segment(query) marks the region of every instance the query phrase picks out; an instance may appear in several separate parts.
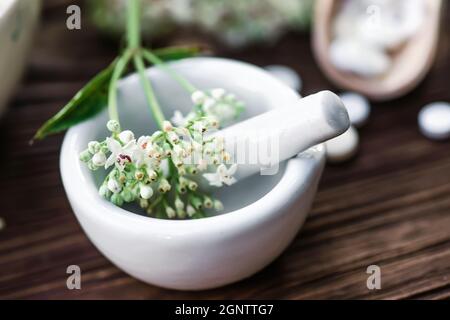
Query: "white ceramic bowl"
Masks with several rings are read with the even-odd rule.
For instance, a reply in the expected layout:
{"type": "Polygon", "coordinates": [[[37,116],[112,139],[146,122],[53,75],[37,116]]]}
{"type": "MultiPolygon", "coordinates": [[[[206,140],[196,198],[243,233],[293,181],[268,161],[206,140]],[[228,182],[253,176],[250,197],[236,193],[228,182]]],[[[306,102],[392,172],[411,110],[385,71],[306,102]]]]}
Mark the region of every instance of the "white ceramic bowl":
{"type": "MultiPolygon", "coordinates": [[[[163,287],[184,290],[197,290],[218,287],[249,277],[269,264],[287,247],[300,229],[310,208],[324,164],[324,150],[322,146],[315,147],[286,162],[276,176],[254,176],[220,192],[219,197],[224,203],[227,212],[217,216],[196,220],[178,221],[160,220],[139,215],[115,206],[101,198],[96,191],[102,177],[93,175],[77,157],[90,140],[106,138],[107,134],[105,127],[107,116],[106,111],[96,118],[70,129],[64,140],[60,161],[63,183],[71,205],[83,229],[98,249],[115,264],[129,274],[145,282],[163,287]]],[[[260,68],[244,63],[230,60],[213,58],[193,58],[173,63],[173,67],[200,88],[222,87],[234,93],[246,102],[246,117],[288,104],[295,105],[292,101],[299,99],[299,95],[260,68]]],[[[120,85],[119,106],[123,128],[132,128],[139,134],[152,132],[154,128],[137,76],[133,75],[123,80],[120,85]]],[[[186,110],[190,107],[189,95],[163,72],[152,67],[148,72],[162,105],[167,108],[166,117],[170,117],[174,109],[186,110]]]]}
{"type": "Polygon", "coordinates": [[[0,116],[4,111],[7,103],[17,84],[24,69],[26,57],[30,47],[36,27],[40,10],[40,0],[0,0],[0,74],[2,75],[0,79],[0,116]]]}

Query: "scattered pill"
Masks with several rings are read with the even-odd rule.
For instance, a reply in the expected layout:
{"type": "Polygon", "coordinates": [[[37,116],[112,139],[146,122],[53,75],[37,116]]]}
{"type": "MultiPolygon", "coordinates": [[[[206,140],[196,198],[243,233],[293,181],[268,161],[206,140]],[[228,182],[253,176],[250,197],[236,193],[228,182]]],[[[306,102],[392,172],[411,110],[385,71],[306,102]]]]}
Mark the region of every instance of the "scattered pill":
{"type": "Polygon", "coordinates": [[[336,38],[331,43],[329,50],[330,60],[336,67],[342,71],[353,73],[363,77],[374,77],[385,73],[391,65],[391,60],[384,50],[374,47],[368,48],[367,45],[362,42],[352,38],[336,38]]]}
{"type": "Polygon", "coordinates": [[[364,125],[367,121],[369,117],[371,108],[368,99],[361,95],[357,93],[347,92],[340,95],[340,97],[346,108],[352,125],[356,127],[360,127],[364,125]]]}
{"type": "Polygon", "coordinates": [[[434,102],[423,107],[419,114],[418,119],[419,126],[420,130],[424,135],[430,139],[437,140],[441,140],[445,139],[450,138],[450,103],[444,102],[434,102]]]}
{"type": "Polygon", "coordinates": [[[425,0],[348,0],[343,2],[336,14],[332,27],[332,33],[333,39],[330,46],[330,58],[335,67],[345,72],[350,72],[365,77],[374,77],[384,74],[392,63],[391,53],[402,45],[417,33],[425,20],[426,13],[425,0]]]}
{"type": "Polygon", "coordinates": [[[359,136],[357,131],[354,127],[350,127],[346,132],[339,136],[325,142],[326,152],[327,158],[329,162],[336,163],[343,162],[348,160],[352,158],[356,153],[358,149],[359,141],[359,136]]]}
{"type": "Polygon", "coordinates": [[[288,86],[294,90],[299,91],[302,89],[302,81],[300,77],[296,71],[286,66],[278,65],[271,65],[264,68],[275,77],[288,86]]]}

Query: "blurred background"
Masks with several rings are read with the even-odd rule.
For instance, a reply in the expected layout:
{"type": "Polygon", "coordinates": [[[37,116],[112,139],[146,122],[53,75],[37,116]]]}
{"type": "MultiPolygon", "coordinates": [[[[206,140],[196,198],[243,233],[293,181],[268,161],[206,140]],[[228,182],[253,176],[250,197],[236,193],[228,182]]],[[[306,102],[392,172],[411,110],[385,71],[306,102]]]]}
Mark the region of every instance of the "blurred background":
{"type": "MultiPolygon", "coordinates": [[[[278,299],[355,299],[450,298],[450,145],[448,140],[437,141],[426,138],[419,130],[418,114],[425,105],[438,101],[450,102],[450,11],[448,5],[438,9],[438,15],[425,15],[421,26],[397,46],[380,52],[397,64],[395,77],[406,69],[420,69],[408,89],[397,90],[395,96],[372,96],[370,117],[364,127],[359,128],[359,146],[355,156],[345,162],[327,166],[311,213],[300,233],[287,251],[266,269],[249,279],[223,288],[200,292],[177,292],[150,286],[133,279],[115,267],[96,250],[83,233],[70,208],[60,180],[58,159],[63,135],[56,135],[30,146],[28,142],[41,124],[55,113],[92,77],[112,61],[122,45],[121,35],[124,24],[124,0],[88,0],[84,1],[44,0],[40,9],[37,1],[9,0],[0,4],[0,102],[2,109],[0,124],[0,200],[0,298],[51,299],[103,298],[124,299],[269,298],[278,299]],[[366,288],[366,267],[374,263],[382,268],[382,290],[371,291],[366,288]],[[66,290],[66,267],[74,263],[82,268],[82,290],[66,290]],[[69,30],[66,25],[67,7],[74,4],[81,8],[81,29],[69,30]],[[4,15],[10,5],[18,5],[14,15],[4,15]],[[428,50],[428,58],[413,58],[428,50]],[[438,19],[438,24],[429,23],[430,19],[438,19]],[[35,22],[40,10],[40,23],[35,22]]],[[[352,83],[339,83],[338,71],[355,83],[377,88],[385,86],[378,75],[356,77],[354,72],[330,70],[334,65],[329,63],[326,39],[331,43],[334,36],[330,14],[335,16],[341,7],[326,7],[333,1],[287,0],[210,1],[206,0],[144,0],[143,31],[147,44],[155,47],[198,43],[208,54],[242,60],[259,66],[280,65],[290,68],[301,78],[301,92],[303,96],[327,89],[341,93],[352,89],[352,83]]]]}

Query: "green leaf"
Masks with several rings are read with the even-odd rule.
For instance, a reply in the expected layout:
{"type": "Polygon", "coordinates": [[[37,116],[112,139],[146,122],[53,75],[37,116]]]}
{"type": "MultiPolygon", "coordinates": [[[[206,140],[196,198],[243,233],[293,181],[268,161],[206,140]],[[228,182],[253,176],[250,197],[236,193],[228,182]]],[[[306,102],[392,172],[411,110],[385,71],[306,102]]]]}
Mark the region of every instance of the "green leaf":
{"type": "Polygon", "coordinates": [[[201,51],[200,47],[198,46],[171,46],[173,47],[168,47],[152,50],[152,53],[159,57],[161,60],[166,61],[176,60],[197,56],[201,51]]]}
{"type": "MultiPolygon", "coordinates": [[[[33,140],[40,140],[51,134],[58,133],[63,131],[96,115],[107,107],[109,85],[118,59],[117,59],[91,80],[55,115],[45,123],[36,133],[33,140]]],[[[155,50],[154,54],[164,61],[176,60],[195,56],[200,52],[200,48],[196,46],[174,46],[155,50]]]]}
{"type": "Polygon", "coordinates": [[[107,68],[102,71],[87,83],[59,112],[46,122],[44,124],[36,133],[33,140],[40,140],[51,134],[57,133],[65,130],[94,116],[107,107],[108,93],[109,84],[117,61],[115,59],[107,68]]]}

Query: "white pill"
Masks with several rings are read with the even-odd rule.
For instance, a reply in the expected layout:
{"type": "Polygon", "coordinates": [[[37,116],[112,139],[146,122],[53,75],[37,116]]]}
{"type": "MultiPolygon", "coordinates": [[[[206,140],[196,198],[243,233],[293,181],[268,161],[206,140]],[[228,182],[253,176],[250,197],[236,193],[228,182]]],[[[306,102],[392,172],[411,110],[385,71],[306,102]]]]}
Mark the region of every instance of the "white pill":
{"type": "Polygon", "coordinates": [[[402,30],[402,26],[401,22],[397,22],[393,23],[389,22],[386,22],[374,27],[371,22],[366,20],[361,20],[359,26],[355,27],[358,31],[357,37],[358,41],[364,42],[381,49],[382,50],[390,50],[394,49],[398,47],[406,41],[410,37],[402,30]]]}
{"type": "Polygon", "coordinates": [[[424,15],[423,0],[406,0],[384,1],[376,1],[370,0],[366,2],[366,12],[362,12],[357,22],[354,27],[358,32],[358,36],[359,40],[376,46],[386,50],[391,50],[398,47],[416,33],[422,23],[424,15]]]}
{"type": "Polygon", "coordinates": [[[424,0],[407,0],[400,3],[401,7],[402,6],[401,10],[403,14],[403,21],[401,29],[405,36],[410,37],[417,33],[422,26],[424,21],[425,21],[427,8],[424,0]]]}
{"type": "Polygon", "coordinates": [[[291,88],[296,91],[300,91],[302,88],[302,81],[300,77],[296,71],[286,66],[278,65],[270,65],[265,67],[266,70],[270,73],[276,78],[291,88]]]}
{"type": "Polygon", "coordinates": [[[330,59],[334,66],[344,72],[351,72],[364,77],[372,77],[382,75],[387,71],[391,64],[391,60],[387,54],[381,49],[374,46],[372,47],[362,42],[355,38],[349,37],[350,38],[340,37],[332,40],[329,50],[330,59]]]}
{"type": "Polygon", "coordinates": [[[450,103],[444,102],[437,102],[426,105],[420,112],[418,118],[419,127],[422,133],[427,137],[434,140],[441,140],[445,139],[450,138],[450,103]]]}
{"type": "Polygon", "coordinates": [[[359,18],[359,13],[355,7],[356,6],[350,6],[348,2],[344,2],[343,6],[339,13],[336,16],[333,22],[333,33],[334,37],[347,37],[354,36],[357,32],[357,28],[355,28],[355,22],[359,18]]]}
{"type": "Polygon", "coordinates": [[[325,142],[326,152],[327,157],[328,161],[334,163],[343,162],[348,160],[352,158],[356,153],[358,149],[359,141],[359,136],[357,131],[354,127],[350,127],[346,132],[339,136],[325,142]]]}
{"type": "Polygon", "coordinates": [[[368,99],[361,95],[356,93],[351,92],[347,92],[340,95],[340,97],[346,108],[352,125],[356,127],[360,127],[364,125],[367,121],[369,117],[371,109],[368,99]]]}

